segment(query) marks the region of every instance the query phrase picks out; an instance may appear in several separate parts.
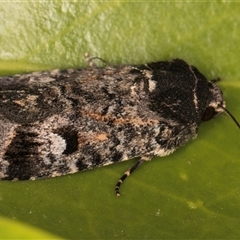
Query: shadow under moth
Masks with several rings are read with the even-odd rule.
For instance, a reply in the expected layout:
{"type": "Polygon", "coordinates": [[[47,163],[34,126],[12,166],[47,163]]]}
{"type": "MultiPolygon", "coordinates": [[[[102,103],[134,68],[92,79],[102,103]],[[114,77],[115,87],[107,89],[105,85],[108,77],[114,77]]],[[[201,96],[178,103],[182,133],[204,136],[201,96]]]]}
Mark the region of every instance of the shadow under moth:
{"type": "Polygon", "coordinates": [[[190,140],[196,137],[199,125],[202,121],[206,121],[223,112],[227,113],[240,128],[239,124],[226,108],[221,89],[213,81],[209,81],[193,66],[180,59],[175,59],[171,61],[162,61],[139,65],[132,65],[110,66],[100,68],[95,66],[91,68],[44,71],[26,74],[0,77],[0,180],[24,180],[58,176],[107,165],[137,157],[141,158],[118,180],[115,189],[116,196],[120,196],[119,189],[122,182],[143,162],[157,156],[166,156],[190,140]]]}

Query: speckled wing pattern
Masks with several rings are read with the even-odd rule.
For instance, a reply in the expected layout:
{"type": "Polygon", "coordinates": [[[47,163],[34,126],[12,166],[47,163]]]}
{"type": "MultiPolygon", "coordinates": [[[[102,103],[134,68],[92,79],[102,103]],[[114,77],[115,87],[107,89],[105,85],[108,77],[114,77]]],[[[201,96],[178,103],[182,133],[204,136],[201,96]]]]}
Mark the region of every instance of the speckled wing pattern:
{"type": "Polygon", "coordinates": [[[198,128],[207,109],[211,107],[217,112],[221,112],[217,106],[224,105],[221,91],[217,86],[210,82],[194,67],[179,59],[171,61],[150,63],[145,65],[121,66],[110,66],[103,68],[95,68],[59,70],[41,72],[4,77],[0,77],[0,178],[7,180],[19,179],[23,180],[57,176],[106,165],[126,160],[135,157],[139,157],[143,160],[149,160],[154,156],[166,156],[196,136],[198,128]]]}

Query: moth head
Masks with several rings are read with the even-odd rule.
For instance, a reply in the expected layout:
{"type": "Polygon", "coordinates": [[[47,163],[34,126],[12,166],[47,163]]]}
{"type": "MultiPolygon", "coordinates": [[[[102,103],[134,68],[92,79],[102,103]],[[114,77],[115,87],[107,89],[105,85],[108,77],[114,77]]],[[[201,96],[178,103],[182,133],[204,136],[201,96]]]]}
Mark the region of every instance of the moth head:
{"type": "Polygon", "coordinates": [[[211,82],[209,82],[209,86],[210,92],[207,106],[202,117],[202,121],[207,121],[211,119],[219,114],[224,112],[225,113],[233,120],[238,127],[239,129],[240,127],[240,125],[233,115],[225,108],[226,106],[225,102],[223,99],[223,94],[220,88],[211,82]]]}

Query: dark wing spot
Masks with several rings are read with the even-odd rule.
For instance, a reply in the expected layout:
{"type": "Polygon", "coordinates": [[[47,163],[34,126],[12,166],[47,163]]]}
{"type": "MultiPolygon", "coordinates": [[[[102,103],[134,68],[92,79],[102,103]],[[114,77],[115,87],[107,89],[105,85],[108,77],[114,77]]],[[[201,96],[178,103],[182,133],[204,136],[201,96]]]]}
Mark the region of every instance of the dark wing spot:
{"type": "Polygon", "coordinates": [[[60,128],[53,132],[61,136],[66,142],[66,148],[63,154],[67,154],[65,155],[71,154],[78,150],[78,132],[70,127],[66,127],[64,128],[60,128]]]}

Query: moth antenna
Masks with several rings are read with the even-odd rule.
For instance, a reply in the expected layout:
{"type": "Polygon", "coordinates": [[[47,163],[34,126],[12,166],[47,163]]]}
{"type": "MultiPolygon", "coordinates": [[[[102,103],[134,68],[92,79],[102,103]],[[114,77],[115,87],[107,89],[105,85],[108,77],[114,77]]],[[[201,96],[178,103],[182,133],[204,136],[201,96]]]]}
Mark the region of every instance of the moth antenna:
{"type": "Polygon", "coordinates": [[[136,170],[139,166],[141,164],[146,160],[141,159],[136,163],[129,169],[128,169],[118,181],[115,187],[115,193],[118,198],[120,195],[120,194],[119,190],[122,183],[126,178],[130,176],[132,172],[136,170]]]}
{"type": "Polygon", "coordinates": [[[92,61],[95,59],[97,59],[101,61],[106,64],[107,64],[107,62],[101,58],[97,57],[90,57],[89,53],[87,51],[84,55],[85,59],[91,68],[92,67],[97,67],[97,65],[92,61]]]}
{"type": "Polygon", "coordinates": [[[238,121],[236,119],[227,109],[222,106],[221,107],[224,111],[235,123],[238,127],[240,130],[240,125],[238,121]]]}

